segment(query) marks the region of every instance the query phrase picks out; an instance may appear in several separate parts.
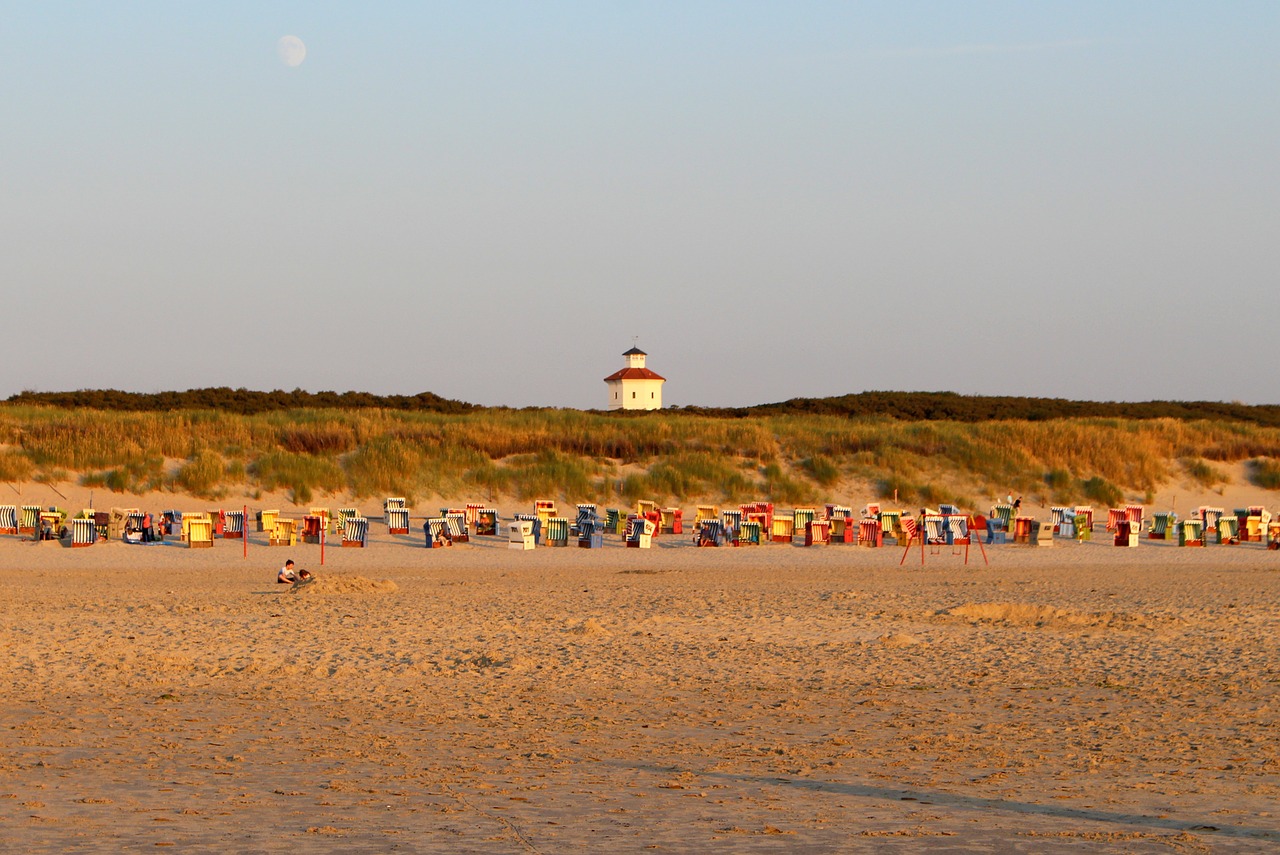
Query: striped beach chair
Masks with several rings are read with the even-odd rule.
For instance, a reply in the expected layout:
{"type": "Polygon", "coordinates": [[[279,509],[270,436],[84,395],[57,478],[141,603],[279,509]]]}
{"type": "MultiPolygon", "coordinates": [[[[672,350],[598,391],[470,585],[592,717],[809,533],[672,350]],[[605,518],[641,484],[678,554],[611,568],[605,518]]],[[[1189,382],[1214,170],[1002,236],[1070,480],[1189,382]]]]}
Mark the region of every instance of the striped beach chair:
{"type": "Polygon", "coordinates": [[[264,532],[269,532],[273,530],[275,522],[281,512],[277,509],[264,509],[257,513],[258,530],[264,532]]]}
{"type": "Polygon", "coordinates": [[[72,548],[91,546],[97,542],[97,530],[93,519],[77,518],[72,520],[72,548]]]}
{"type": "MultiPolygon", "coordinates": [[[[970,543],[970,536],[967,515],[954,513],[943,516],[946,542],[952,545],[966,545],[970,543]]],[[[1048,527],[1051,535],[1053,527],[1048,527]]]]}
{"type": "Polygon", "coordinates": [[[427,519],[424,523],[425,546],[429,549],[448,547],[453,545],[453,539],[450,532],[450,528],[447,518],[442,516],[427,519]]]}
{"type": "Polygon", "coordinates": [[[222,537],[225,539],[240,539],[244,537],[244,510],[223,511],[223,526],[222,537]]]}
{"type": "Polygon", "coordinates": [[[628,517],[628,527],[625,537],[626,547],[633,548],[650,549],[656,525],[652,520],[637,516],[628,517]]]}
{"type": "Polygon", "coordinates": [[[1062,534],[1060,526],[1070,518],[1073,519],[1074,514],[1071,514],[1071,509],[1065,506],[1052,506],[1050,510],[1051,516],[1051,523],[1055,533],[1062,534]]]}
{"type": "Polygon", "coordinates": [[[724,530],[721,523],[718,519],[704,519],[697,524],[694,536],[694,544],[699,547],[719,547],[724,536],[724,530]]]}
{"type": "Polygon", "coordinates": [[[1225,515],[1225,509],[1220,507],[1201,506],[1195,511],[1195,516],[1200,519],[1204,526],[1206,533],[1216,529],[1218,521],[1225,515]]]}
{"type": "Polygon", "coordinates": [[[637,500],[636,514],[643,518],[648,518],[648,514],[656,513],[658,510],[657,502],[648,500],[637,500]]]}
{"type": "Polygon", "coordinates": [[[775,512],[773,517],[770,535],[770,541],[792,543],[795,529],[793,513],[775,512]]]}
{"type": "MultiPolygon", "coordinates": [[[[535,502],[535,513],[542,526],[542,530],[545,535],[546,529],[546,523],[550,518],[559,516],[555,503],[549,500],[539,500],[535,502]]],[[[541,537],[539,541],[541,544],[541,537]]]]}
{"type": "Polygon", "coordinates": [[[268,545],[274,547],[291,547],[297,545],[297,520],[276,517],[272,529],[268,534],[268,545]]]}
{"type": "Polygon", "coordinates": [[[523,520],[517,519],[512,522],[508,530],[508,549],[531,550],[537,546],[533,530],[536,520],[523,520]]]}
{"type": "Polygon", "coordinates": [[[1164,540],[1169,539],[1173,533],[1173,529],[1176,523],[1176,515],[1170,512],[1156,512],[1152,515],[1151,528],[1148,534],[1148,539],[1157,540],[1164,540]]]}
{"type": "Polygon", "coordinates": [[[464,543],[469,542],[469,533],[464,510],[452,510],[444,515],[448,528],[450,536],[455,543],[464,543]]]}
{"type": "Polygon", "coordinates": [[[831,520],[814,518],[805,523],[805,531],[804,546],[808,547],[822,545],[828,545],[831,541],[831,520]]]}
{"type": "Polygon", "coordinates": [[[605,524],[605,531],[611,534],[624,534],[626,521],[621,511],[616,508],[606,509],[605,524]]]}
{"type": "Polygon", "coordinates": [[[857,533],[856,538],[857,545],[873,548],[882,547],[883,539],[883,532],[880,519],[869,517],[856,521],[848,520],[846,526],[850,530],[856,529],[857,533]]]}
{"type": "Polygon", "coordinates": [[[369,520],[360,516],[345,516],[343,522],[343,529],[341,541],[341,547],[364,548],[367,542],[369,520]]]}
{"type": "Polygon", "coordinates": [[[1143,505],[1137,504],[1130,504],[1125,506],[1126,519],[1135,526],[1136,530],[1141,531],[1144,525],[1145,509],[1143,505]]]}
{"type": "Polygon", "coordinates": [[[486,509],[484,505],[479,503],[465,503],[465,509],[466,521],[468,528],[474,531],[481,511],[486,509]]]}
{"type": "Polygon", "coordinates": [[[339,534],[345,532],[347,519],[361,517],[359,510],[353,507],[347,508],[338,508],[338,517],[335,524],[339,534]]]}
{"type": "Polygon", "coordinates": [[[710,520],[711,521],[719,522],[720,518],[719,510],[717,507],[709,505],[697,505],[695,509],[694,528],[696,532],[703,522],[710,520]]]}
{"type": "Polygon", "coordinates": [[[1012,534],[1013,532],[1014,509],[1012,505],[1007,503],[997,503],[991,510],[989,517],[995,520],[998,529],[1001,529],[1012,534]]]}
{"type": "Polygon", "coordinates": [[[817,511],[813,508],[795,508],[792,513],[793,542],[802,544],[806,542],[806,530],[808,523],[818,518],[817,511]]]}
{"type": "Polygon", "coordinates": [[[585,503],[581,503],[576,506],[576,515],[573,527],[580,534],[585,529],[594,530],[599,520],[598,509],[595,504],[585,503]]]}
{"type": "MultiPolygon", "coordinates": [[[[1085,516],[1085,524],[1091,534],[1094,522],[1094,510],[1092,506],[1075,506],[1073,510],[1076,517],[1085,516]]],[[[1077,518],[1076,526],[1078,535],[1080,524],[1077,518]]],[[[1086,539],[1091,539],[1091,537],[1087,537],[1086,539]]]]}
{"type": "Polygon", "coordinates": [[[905,515],[904,516],[900,510],[897,514],[897,532],[895,539],[898,545],[909,545],[918,535],[916,518],[905,515]]]}
{"type": "Polygon", "coordinates": [[[18,534],[34,534],[39,526],[41,507],[37,505],[22,505],[19,510],[19,515],[18,534]]]}
{"type": "Polygon", "coordinates": [[[186,531],[185,537],[188,548],[209,548],[213,546],[214,527],[213,522],[207,515],[202,514],[198,517],[189,518],[184,515],[184,527],[186,531]]]}
{"type": "Polygon", "coordinates": [[[1036,522],[1034,518],[1029,516],[1016,516],[1013,522],[1013,543],[1030,545],[1032,543],[1033,531],[1032,523],[1036,522]]]}
{"type": "Polygon", "coordinates": [[[390,523],[390,516],[389,511],[394,510],[401,510],[407,508],[405,497],[386,497],[383,504],[384,516],[384,521],[389,527],[390,523]]]}
{"type": "Polygon", "coordinates": [[[547,519],[546,538],[547,545],[553,547],[564,547],[568,545],[570,524],[568,519],[563,517],[551,517],[547,519]]]}
{"type": "Polygon", "coordinates": [[[384,512],[389,534],[394,535],[409,533],[409,513],[408,509],[401,507],[394,507],[392,508],[387,508],[384,512]]]}
{"type": "Polygon", "coordinates": [[[482,508],[477,511],[474,526],[474,530],[477,536],[497,536],[499,527],[498,516],[498,511],[493,508],[482,508]]]}
{"type": "Polygon", "coordinates": [[[536,514],[522,514],[518,513],[514,515],[515,522],[522,522],[526,521],[532,523],[532,534],[536,545],[541,545],[543,528],[541,518],[536,514]]]}
{"type": "Polygon", "coordinates": [[[1223,515],[1218,521],[1216,528],[1217,538],[1216,542],[1220,545],[1230,545],[1239,543],[1238,522],[1237,517],[1230,515],[1223,515]]]}
{"type": "Polygon", "coordinates": [[[17,505],[0,505],[0,534],[15,535],[19,533],[19,518],[17,505]]]}
{"type": "Polygon", "coordinates": [[[736,539],[744,522],[744,516],[742,510],[729,509],[725,509],[721,511],[720,526],[721,536],[727,540],[732,541],[736,539]]]}
{"type": "MultiPolygon", "coordinates": [[[[909,532],[905,527],[905,519],[912,519],[905,516],[901,510],[883,510],[873,515],[867,515],[864,509],[864,519],[879,519],[882,537],[892,537],[896,545],[906,545],[914,536],[914,524],[909,532]]],[[[867,508],[874,507],[868,504],[867,508]]]]}
{"type": "Polygon", "coordinates": [[[577,529],[577,543],[580,548],[603,548],[603,523],[597,515],[579,522],[577,529]]]}
{"type": "Polygon", "coordinates": [[[329,508],[319,507],[310,507],[308,510],[308,515],[318,517],[321,521],[321,525],[327,535],[332,531],[331,524],[331,516],[329,508]]]}
{"type": "Polygon", "coordinates": [[[756,501],[740,505],[739,509],[742,513],[743,521],[755,520],[762,522],[762,534],[767,537],[772,532],[772,522],[775,509],[774,502],[756,501]]]}
{"type": "MultiPolygon", "coordinates": [[[[183,541],[190,541],[190,529],[193,524],[199,521],[210,521],[210,531],[212,532],[212,523],[207,513],[203,512],[183,512],[180,517],[180,534],[183,541]]],[[[99,538],[104,539],[108,538],[107,534],[101,530],[101,522],[100,518],[104,515],[100,512],[94,512],[95,521],[98,521],[100,527],[99,538]]]]}
{"type": "Polygon", "coordinates": [[[946,544],[945,518],[940,515],[934,514],[927,514],[923,517],[924,535],[925,544],[932,546],[946,544]]]}
{"type": "Polygon", "coordinates": [[[1204,547],[1206,540],[1204,534],[1204,523],[1202,519],[1191,518],[1176,523],[1178,542],[1179,547],[1195,546],[1204,547]]]}
{"type": "Polygon", "coordinates": [[[733,541],[735,546],[760,546],[762,542],[762,536],[763,526],[761,522],[756,520],[744,520],[741,524],[733,541]]]}
{"type": "Polygon", "coordinates": [[[1127,514],[1124,508],[1108,508],[1108,518],[1105,530],[1113,532],[1117,531],[1120,522],[1127,521],[1127,514]]]}

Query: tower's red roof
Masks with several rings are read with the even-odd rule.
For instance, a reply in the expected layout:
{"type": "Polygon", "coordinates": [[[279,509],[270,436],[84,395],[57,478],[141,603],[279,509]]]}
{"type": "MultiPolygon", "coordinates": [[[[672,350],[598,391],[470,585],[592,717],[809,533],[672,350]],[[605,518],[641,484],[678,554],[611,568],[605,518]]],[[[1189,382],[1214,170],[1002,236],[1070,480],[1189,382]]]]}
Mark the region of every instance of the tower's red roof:
{"type": "Polygon", "coordinates": [[[630,379],[635,380],[640,380],[644,379],[665,381],[665,378],[646,368],[626,367],[603,379],[605,382],[630,379]]]}

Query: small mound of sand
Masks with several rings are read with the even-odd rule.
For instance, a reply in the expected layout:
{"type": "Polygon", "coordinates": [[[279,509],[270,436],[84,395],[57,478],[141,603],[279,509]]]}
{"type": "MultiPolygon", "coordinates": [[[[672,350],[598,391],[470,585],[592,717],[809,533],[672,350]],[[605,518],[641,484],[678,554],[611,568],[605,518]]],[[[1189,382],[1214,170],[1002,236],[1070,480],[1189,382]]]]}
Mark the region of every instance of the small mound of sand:
{"type": "Polygon", "coordinates": [[[886,647],[893,648],[900,648],[916,646],[928,646],[926,642],[912,635],[897,633],[878,637],[877,642],[886,647]]]}
{"type": "Polygon", "coordinates": [[[1114,612],[1103,612],[1091,613],[1028,603],[997,603],[969,603],[936,612],[937,616],[964,619],[974,623],[1002,623],[1016,626],[1070,628],[1106,627],[1111,628],[1129,628],[1148,625],[1140,616],[1114,612]]]}
{"type": "Polygon", "coordinates": [[[569,632],[580,635],[589,635],[608,636],[612,634],[594,619],[587,619],[569,627],[569,632]]]}
{"type": "Polygon", "coordinates": [[[314,581],[298,588],[295,593],[310,594],[337,594],[341,595],[391,593],[398,590],[396,583],[388,579],[380,580],[373,580],[360,576],[321,575],[316,577],[314,581]]]}

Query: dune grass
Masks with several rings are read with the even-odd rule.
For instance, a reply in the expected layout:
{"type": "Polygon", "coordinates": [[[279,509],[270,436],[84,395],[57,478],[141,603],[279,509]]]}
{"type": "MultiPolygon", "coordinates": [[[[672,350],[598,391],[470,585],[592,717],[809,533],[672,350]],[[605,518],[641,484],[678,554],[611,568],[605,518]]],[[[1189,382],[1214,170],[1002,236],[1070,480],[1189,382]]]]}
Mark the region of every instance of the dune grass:
{"type": "Polygon", "coordinates": [[[762,497],[786,505],[853,497],[829,496],[847,479],[866,481],[888,499],[896,488],[903,504],[930,504],[1014,493],[1061,503],[1084,500],[1104,505],[1148,493],[1177,474],[1211,487],[1226,478],[1212,463],[1251,461],[1250,481],[1266,489],[1280,489],[1280,429],[1238,422],[1101,419],[975,422],[919,421],[794,414],[727,419],[675,412],[623,415],[563,410],[483,410],[453,414],[376,410],[302,410],[243,415],[194,410],[137,413],[58,409],[11,404],[0,406],[0,479],[11,481],[49,479],[58,474],[114,490],[168,489],[213,499],[238,486],[259,490],[286,489],[302,503],[319,494],[504,497],[597,501],[736,501],[762,497]]]}

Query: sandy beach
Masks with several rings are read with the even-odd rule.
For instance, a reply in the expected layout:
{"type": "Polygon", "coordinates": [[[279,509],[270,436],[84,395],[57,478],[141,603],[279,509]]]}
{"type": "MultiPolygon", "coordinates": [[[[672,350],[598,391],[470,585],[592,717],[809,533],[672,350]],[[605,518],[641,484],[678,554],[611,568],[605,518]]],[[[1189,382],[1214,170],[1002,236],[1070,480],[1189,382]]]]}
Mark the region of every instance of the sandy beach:
{"type": "Polygon", "coordinates": [[[1116,549],[1101,532],[1093,543],[999,547],[963,560],[946,548],[928,555],[848,546],[696,549],[687,537],[659,537],[652,550],[567,548],[517,552],[493,538],[433,551],[378,524],[365,550],[317,547],[270,548],[256,531],[245,559],[239,541],[219,540],[211,550],[106,543],[79,550],[0,537],[0,729],[0,837],[9,851],[288,851],[292,852],[847,851],[1063,852],[1100,844],[1117,851],[1256,851],[1280,847],[1280,656],[1280,555],[1256,544],[1192,549],[1144,540],[1137,549],[1116,549]],[[273,580],[286,555],[319,576],[297,593],[273,580]]]}

